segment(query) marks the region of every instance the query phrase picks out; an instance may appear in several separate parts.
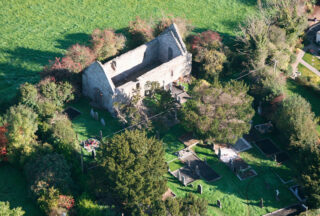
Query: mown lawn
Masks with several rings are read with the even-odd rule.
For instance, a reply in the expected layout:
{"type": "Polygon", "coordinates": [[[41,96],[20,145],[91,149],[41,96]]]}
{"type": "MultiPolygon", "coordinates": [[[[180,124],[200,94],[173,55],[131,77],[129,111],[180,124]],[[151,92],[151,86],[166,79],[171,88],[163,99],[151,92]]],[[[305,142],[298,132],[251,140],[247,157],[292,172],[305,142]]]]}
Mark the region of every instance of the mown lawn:
{"type": "Polygon", "coordinates": [[[123,128],[116,118],[113,118],[110,113],[106,110],[102,110],[93,108],[99,114],[99,118],[103,118],[105,120],[106,126],[103,126],[100,122],[92,118],[90,114],[91,108],[89,100],[83,97],[79,100],[73,103],[67,104],[66,107],[74,107],[82,113],[72,120],[72,126],[75,131],[78,135],[79,142],[85,140],[89,138],[98,137],[100,136],[100,131],[101,129],[103,137],[111,135],[115,132],[123,128]]]}
{"type": "Polygon", "coordinates": [[[300,64],[298,66],[298,71],[301,72],[301,76],[307,78],[307,80],[316,85],[320,85],[320,77],[318,76],[306,67],[304,65],[300,64]]]}
{"type": "Polygon", "coordinates": [[[303,60],[305,61],[318,70],[320,70],[320,60],[315,56],[309,53],[305,53],[304,57],[303,55],[303,60]]]}
{"type": "Polygon", "coordinates": [[[55,57],[61,57],[67,48],[74,43],[87,44],[91,33],[96,28],[113,28],[119,32],[125,33],[128,37],[128,23],[137,16],[144,18],[157,17],[167,14],[185,17],[191,20],[196,27],[194,31],[198,32],[209,29],[217,31],[223,35],[226,42],[230,42],[237,32],[238,25],[248,17],[256,12],[256,0],[144,0],[68,0],[64,1],[54,0],[8,0],[0,2],[0,94],[4,96],[0,98],[0,105],[14,97],[20,84],[27,82],[37,82],[39,78],[38,72],[42,71],[42,67],[55,57]]]}
{"type": "Polygon", "coordinates": [[[20,207],[26,212],[25,216],[38,216],[42,215],[42,213],[35,203],[31,196],[27,185],[26,180],[21,171],[7,164],[2,163],[0,166],[0,201],[9,202],[11,208],[20,207]]]}

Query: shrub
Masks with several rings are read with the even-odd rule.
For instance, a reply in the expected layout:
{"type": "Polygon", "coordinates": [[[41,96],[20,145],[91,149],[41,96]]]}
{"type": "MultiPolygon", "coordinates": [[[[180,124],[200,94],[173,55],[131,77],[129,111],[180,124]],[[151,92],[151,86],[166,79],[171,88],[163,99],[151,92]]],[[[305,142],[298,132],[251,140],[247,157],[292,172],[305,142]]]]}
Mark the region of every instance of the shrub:
{"type": "Polygon", "coordinates": [[[112,207],[101,205],[98,204],[90,199],[90,197],[86,194],[82,194],[79,199],[77,205],[77,215],[82,216],[92,216],[90,215],[101,216],[109,215],[111,216],[116,215],[112,207]]]}
{"type": "Polygon", "coordinates": [[[82,46],[78,44],[75,44],[67,50],[66,56],[62,58],[61,63],[61,67],[69,70],[73,72],[77,73],[81,72],[84,68],[88,66],[95,60],[95,56],[90,48],[86,47],[87,46],[82,46]]]}
{"type": "Polygon", "coordinates": [[[36,87],[34,85],[27,83],[24,84],[20,86],[20,91],[19,102],[28,106],[32,108],[36,108],[37,106],[38,95],[38,91],[36,87]]]}
{"type": "Polygon", "coordinates": [[[155,33],[156,36],[160,34],[167,28],[174,23],[176,24],[179,30],[179,32],[182,38],[185,39],[190,33],[193,29],[193,26],[192,26],[190,21],[186,19],[180,17],[176,17],[170,16],[168,17],[163,17],[156,26],[155,33]]]}
{"type": "Polygon", "coordinates": [[[133,35],[135,40],[142,43],[147,42],[153,39],[154,39],[154,31],[153,26],[151,23],[151,21],[148,22],[148,21],[142,19],[138,16],[137,18],[136,16],[136,20],[130,22],[129,27],[129,32],[133,35]]]}
{"type": "Polygon", "coordinates": [[[52,119],[52,136],[53,142],[58,149],[64,153],[68,154],[78,149],[79,148],[76,142],[76,134],[72,127],[72,123],[71,122],[66,115],[57,115],[56,117],[52,119]]]}
{"type": "Polygon", "coordinates": [[[3,216],[23,216],[25,213],[22,209],[21,207],[13,208],[15,209],[10,209],[10,205],[9,202],[0,202],[0,215],[3,216]]]}
{"type": "Polygon", "coordinates": [[[209,46],[207,45],[215,41],[222,42],[222,39],[219,33],[209,30],[204,32],[203,32],[197,35],[192,38],[191,47],[193,52],[194,52],[203,47],[209,46]]]}
{"type": "Polygon", "coordinates": [[[123,49],[125,45],[126,39],[122,34],[117,34],[112,30],[104,29],[106,30],[95,29],[92,34],[91,37],[92,44],[93,48],[93,51],[97,59],[101,61],[106,59],[117,54],[118,54],[119,50],[123,49]]]}
{"type": "Polygon", "coordinates": [[[20,105],[16,106],[12,106],[6,113],[4,117],[4,123],[8,125],[7,128],[8,130],[6,134],[8,139],[7,152],[8,158],[11,162],[23,164],[28,157],[35,151],[36,140],[36,136],[35,134],[38,128],[37,118],[38,116],[32,109],[24,105],[20,105]]]}
{"type": "Polygon", "coordinates": [[[2,161],[6,161],[7,159],[7,150],[8,140],[6,136],[7,130],[7,125],[2,125],[4,126],[0,126],[0,162],[2,161]]]}

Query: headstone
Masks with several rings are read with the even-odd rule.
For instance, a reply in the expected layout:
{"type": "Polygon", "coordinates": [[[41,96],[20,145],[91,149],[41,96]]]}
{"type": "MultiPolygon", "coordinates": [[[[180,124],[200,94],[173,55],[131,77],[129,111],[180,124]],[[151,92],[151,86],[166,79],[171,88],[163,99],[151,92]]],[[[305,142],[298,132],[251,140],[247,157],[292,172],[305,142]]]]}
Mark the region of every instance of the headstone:
{"type": "Polygon", "coordinates": [[[219,147],[218,152],[218,156],[220,160],[221,157],[221,148],[219,147]]]}
{"type": "Polygon", "coordinates": [[[279,191],[280,190],[276,189],[276,200],[279,200],[279,191]]]}
{"type": "Polygon", "coordinates": [[[208,159],[204,158],[204,162],[207,166],[207,160],[208,159]]]}
{"type": "Polygon", "coordinates": [[[199,177],[200,175],[200,171],[198,165],[196,165],[195,170],[196,173],[199,177]]]}
{"type": "Polygon", "coordinates": [[[217,204],[218,208],[222,208],[221,201],[219,200],[217,200],[217,204]]]}
{"type": "Polygon", "coordinates": [[[90,113],[90,114],[92,118],[95,118],[95,113],[92,107],[90,113]]]}
{"type": "Polygon", "coordinates": [[[295,195],[298,196],[299,195],[298,192],[298,187],[296,187],[294,191],[295,195]]]}
{"type": "Polygon", "coordinates": [[[185,176],[182,176],[182,182],[185,187],[186,185],[186,180],[185,176]]]}
{"type": "Polygon", "coordinates": [[[94,119],[98,121],[99,120],[99,116],[98,112],[95,112],[94,115],[94,119]]]}
{"type": "Polygon", "coordinates": [[[96,156],[96,152],[94,148],[92,151],[92,157],[94,160],[96,156]]]}
{"type": "Polygon", "coordinates": [[[263,208],[264,206],[264,201],[262,197],[260,200],[260,207],[263,208]]]}
{"type": "Polygon", "coordinates": [[[202,186],[203,185],[199,184],[197,190],[199,194],[202,194],[203,190],[202,186]]]}
{"type": "Polygon", "coordinates": [[[105,126],[106,124],[104,119],[102,117],[100,121],[101,123],[105,128],[105,126]]]}
{"type": "Polygon", "coordinates": [[[187,162],[188,167],[190,168],[191,166],[191,161],[189,159],[187,162]]]}
{"type": "Polygon", "coordinates": [[[102,130],[100,130],[100,139],[102,142],[102,130]]]}
{"type": "Polygon", "coordinates": [[[212,150],[215,151],[215,145],[216,144],[212,143],[212,150]]]}
{"type": "Polygon", "coordinates": [[[181,175],[180,170],[178,170],[177,175],[178,180],[181,181],[182,179],[181,180],[181,175]]]}
{"type": "Polygon", "coordinates": [[[275,153],[274,157],[274,161],[277,162],[277,157],[275,153]]]}

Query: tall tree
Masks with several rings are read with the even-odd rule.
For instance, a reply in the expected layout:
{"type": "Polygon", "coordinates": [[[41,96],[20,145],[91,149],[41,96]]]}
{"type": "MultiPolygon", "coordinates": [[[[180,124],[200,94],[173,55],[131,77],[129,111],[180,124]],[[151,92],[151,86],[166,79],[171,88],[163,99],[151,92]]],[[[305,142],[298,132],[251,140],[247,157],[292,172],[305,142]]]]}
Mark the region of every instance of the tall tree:
{"type": "Polygon", "coordinates": [[[26,157],[30,156],[32,152],[36,149],[34,149],[36,142],[36,136],[35,134],[38,128],[37,118],[37,114],[30,108],[24,105],[20,105],[11,107],[7,112],[4,117],[4,122],[7,126],[7,140],[8,138],[7,152],[9,161],[22,163],[25,161],[26,157]]]}
{"type": "Polygon", "coordinates": [[[192,99],[189,100],[182,109],[181,115],[182,123],[187,130],[196,132],[197,133],[205,138],[212,138],[218,142],[234,143],[244,134],[250,131],[250,121],[254,114],[254,110],[252,107],[253,98],[247,94],[248,88],[243,82],[232,81],[223,86],[218,83],[211,85],[205,81],[200,81],[194,88],[192,91],[192,99]]]}
{"type": "Polygon", "coordinates": [[[127,131],[123,133],[115,135],[114,137],[105,141],[102,145],[100,158],[102,167],[104,167],[107,179],[106,182],[112,190],[115,199],[119,201],[119,203],[123,205],[124,209],[131,214],[138,214],[144,212],[149,209],[151,204],[155,201],[160,199],[166,188],[166,182],[164,176],[166,169],[164,158],[164,151],[162,145],[162,143],[154,138],[148,138],[145,132],[137,130],[127,131]]]}
{"type": "Polygon", "coordinates": [[[23,216],[25,213],[22,209],[21,207],[13,208],[15,209],[10,209],[10,205],[9,202],[0,202],[0,215],[3,216],[23,216]]]}

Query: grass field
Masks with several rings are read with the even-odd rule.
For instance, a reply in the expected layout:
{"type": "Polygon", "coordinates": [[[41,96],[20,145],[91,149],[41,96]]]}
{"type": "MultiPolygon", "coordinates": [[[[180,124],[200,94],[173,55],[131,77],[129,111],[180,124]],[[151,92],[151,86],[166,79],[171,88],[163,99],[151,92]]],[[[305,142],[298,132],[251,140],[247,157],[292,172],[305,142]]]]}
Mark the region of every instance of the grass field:
{"type": "Polygon", "coordinates": [[[237,33],[237,26],[246,19],[246,17],[255,13],[256,9],[256,0],[151,0],[68,0],[64,1],[54,0],[9,0],[0,2],[0,93],[5,96],[0,98],[0,104],[12,98],[16,95],[16,91],[20,84],[26,82],[37,82],[39,78],[38,72],[42,70],[42,67],[55,57],[61,57],[67,48],[71,45],[77,43],[86,44],[92,31],[96,28],[113,28],[119,32],[124,32],[128,37],[128,31],[127,29],[129,22],[137,16],[144,18],[157,17],[167,14],[185,17],[191,20],[196,27],[195,32],[211,29],[217,31],[222,34],[227,42],[237,33]]]}
{"type": "Polygon", "coordinates": [[[25,216],[38,216],[42,215],[40,210],[35,204],[33,200],[31,199],[29,189],[28,191],[26,180],[20,170],[17,169],[9,165],[5,164],[0,164],[0,201],[8,201],[11,208],[20,207],[26,212],[25,216]]]}
{"type": "Polygon", "coordinates": [[[318,70],[320,70],[320,60],[316,57],[313,55],[309,53],[305,53],[304,57],[303,55],[303,60],[310,64],[311,65],[318,70]]]}

